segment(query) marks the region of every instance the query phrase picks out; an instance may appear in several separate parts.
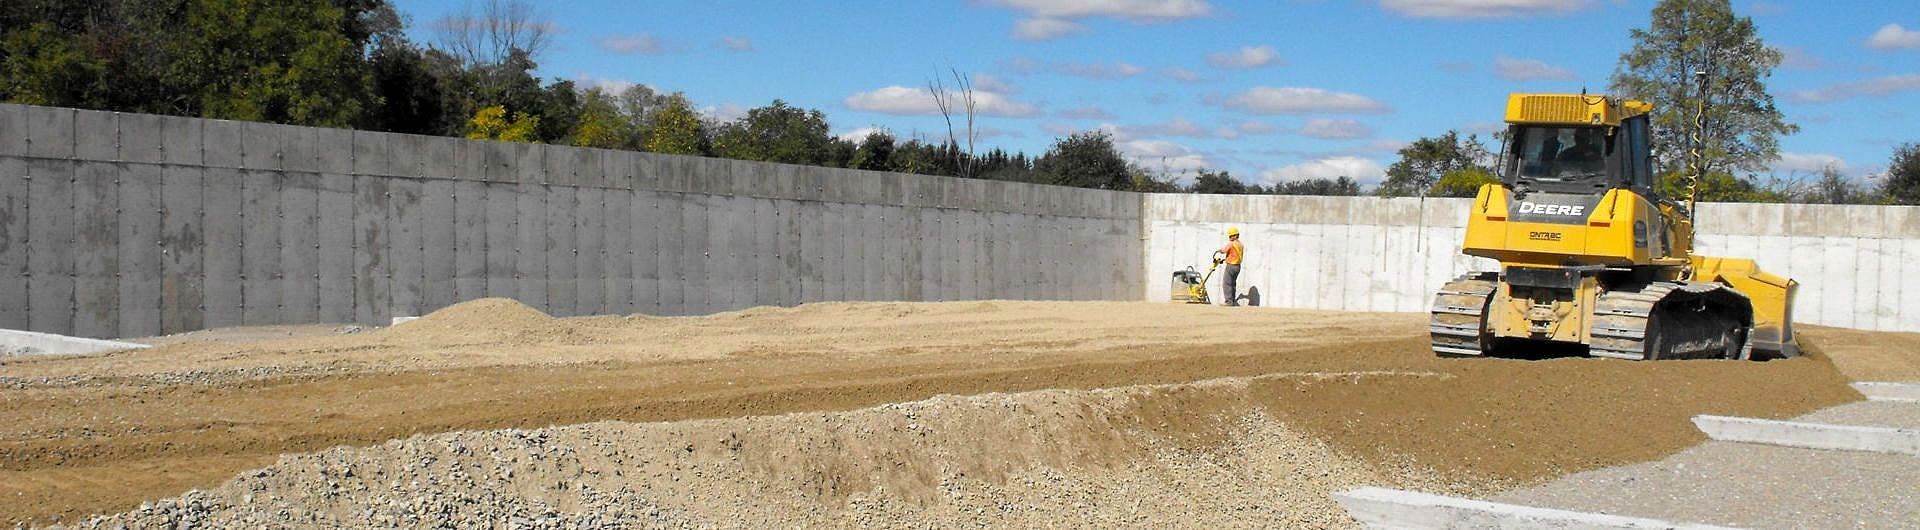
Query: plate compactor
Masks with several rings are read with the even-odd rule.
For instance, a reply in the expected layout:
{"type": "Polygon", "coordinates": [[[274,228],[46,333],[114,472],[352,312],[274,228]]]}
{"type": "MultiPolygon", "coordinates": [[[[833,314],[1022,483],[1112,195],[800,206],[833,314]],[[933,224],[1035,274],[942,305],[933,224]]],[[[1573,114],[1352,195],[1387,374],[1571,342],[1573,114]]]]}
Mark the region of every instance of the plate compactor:
{"type": "Polygon", "coordinates": [[[1204,274],[1197,271],[1191,266],[1173,273],[1174,282],[1171,294],[1172,301],[1194,304],[1209,304],[1209,295],[1206,287],[1211,276],[1214,272],[1225,260],[1225,252],[1215,251],[1212,257],[1210,266],[1204,274]]]}

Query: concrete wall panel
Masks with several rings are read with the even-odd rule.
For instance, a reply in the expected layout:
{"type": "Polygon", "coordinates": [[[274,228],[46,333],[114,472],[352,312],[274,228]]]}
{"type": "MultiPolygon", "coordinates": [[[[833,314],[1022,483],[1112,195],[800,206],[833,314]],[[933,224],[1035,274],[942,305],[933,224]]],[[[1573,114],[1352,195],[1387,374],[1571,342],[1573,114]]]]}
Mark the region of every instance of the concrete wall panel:
{"type": "Polygon", "coordinates": [[[319,217],[320,174],[301,172],[285,172],[280,181],[279,205],[280,253],[281,324],[319,322],[319,299],[322,288],[319,279],[319,217]]]}
{"type": "MultiPolygon", "coordinates": [[[[159,231],[153,238],[159,248],[159,267],[152,267],[140,252],[121,252],[121,263],[126,263],[130,277],[122,277],[121,300],[139,300],[146,292],[140,277],[146,268],[156,273],[159,284],[159,329],[153,334],[174,334],[205,327],[205,226],[202,199],[205,189],[204,169],[187,165],[170,165],[159,169],[159,231]]],[[[121,188],[121,211],[130,211],[139,204],[129,204],[129,197],[136,202],[145,199],[137,185],[121,188]]],[[[121,318],[121,336],[138,336],[144,327],[121,318]]],[[[138,239],[138,227],[130,227],[139,219],[131,219],[120,232],[138,239]]],[[[140,168],[155,165],[129,165],[134,181],[140,180],[140,168]]]]}
{"type": "MultiPolygon", "coordinates": [[[[241,170],[209,168],[204,171],[202,198],[205,241],[204,258],[204,325],[210,328],[244,325],[242,310],[243,298],[245,222],[243,218],[244,198],[244,178],[241,170]]],[[[169,187],[174,181],[169,174],[169,187]]]]}
{"type": "Polygon", "coordinates": [[[633,206],[633,191],[625,188],[611,188],[604,191],[604,245],[602,270],[606,304],[603,312],[607,314],[625,315],[635,313],[636,302],[633,292],[634,280],[632,263],[636,257],[632,251],[631,218],[633,206]]]}
{"type": "Polygon", "coordinates": [[[781,264],[776,243],[779,238],[780,218],[776,212],[776,200],[767,198],[755,198],[751,200],[753,207],[753,225],[750,232],[752,264],[753,268],[750,281],[753,290],[752,305],[784,305],[784,289],[782,285],[781,264]]]}
{"type": "MultiPolygon", "coordinates": [[[[422,226],[425,222],[421,205],[423,189],[423,180],[406,178],[389,180],[387,225],[392,237],[388,247],[389,273],[390,310],[394,316],[419,316],[424,314],[423,301],[425,297],[424,240],[422,226]]],[[[412,156],[402,157],[396,152],[396,159],[413,160],[412,156]]]]}
{"type": "Polygon", "coordinates": [[[456,216],[458,224],[456,258],[456,288],[461,300],[489,297],[519,298],[522,294],[523,254],[529,250],[522,238],[523,204],[530,206],[537,198],[524,195],[522,185],[496,182],[472,183],[463,180],[457,185],[456,216]]]}
{"type": "Polygon", "coordinates": [[[319,322],[334,323],[348,323],[355,321],[355,246],[358,240],[355,234],[355,200],[354,179],[349,175],[333,173],[320,174],[317,189],[317,238],[318,244],[317,271],[319,322]]]}
{"type": "MultiPolygon", "coordinates": [[[[518,285],[517,299],[526,305],[546,311],[549,303],[548,274],[548,257],[550,253],[547,245],[548,195],[545,185],[536,183],[522,183],[517,186],[515,236],[513,248],[517,249],[515,256],[514,276],[518,285]]],[[[489,256],[490,274],[493,255],[491,246],[489,256]]],[[[489,216],[490,230],[493,221],[489,216]]]]}
{"type": "Polygon", "coordinates": [[[239,164],[230,167],[261,170],[276,170],[284,168],[283,147],[296,144],[289,138],[283,138],[283,133],[290,133],[301,129],[269,123],[246,122],[239,125],[242,130],[240,141],[236,143],[216,142],[210,143],[207,158],[211,160],[224,160],[239,157],[239,164]]]}
{"type": "Polygon", "coordinates": [[[29,275],[28,242],[29,212],[31,203],[28,159],[16,157],[26,151],[28,141],[25,129],[24,107],[0,104],[0,299],[17,301],[9,304],[0,304],[0,329],[13,329],[20,330],[29,328],[29,305],[18,301],[30,301],[29,288],[32,279],[29,275]]]}
{"type": "MultiPolygon", "coordinates": [[[[460,184],[476,185],[480,183],[437,179],[424,181],[421,198],[423,251],[423,272],[426,279],[422,308],[423,314],[459,302],[456,271],[458,267],[457,244],[460,225],[455,206],[456,189],[460,184]]],[[[484,189],[475,191],[482,197],[481,205],[484,209],[484,189]]],[[[476,228],[482,230],[483,225],[476,228]]]]}
{"type": "Polygon", "coordinates": [[[685,225],[686,195],[679,192],[655,193],[653,211],[654,233],[657,238],[656,264],[659,305],[657,315],[687,315],[686,301],[689,272],[686,267],[694,261],[689,257],[687,235],[683,229],[685,225]]]}
{"type": "Polygon", "coordinates": [[[283,286],[279,274],[285,270],[281,259],[283,238],[280,204],[281,177],[277,172],[249,170],[242,172],[242,245],[242,297],[241,302],[242,322],[246,325],[272,325],[282,323],[283,286]]]}
{"type": "MultiPolygon", "coordinates": [[[[543,188],[547,199],[542,246],[546,253],[546,283],[544,288],[548,294],[547,305],[540,308],[552,315],[561,317],[576,316],[578,298],[577,283],[576,228],[573,213],[578,206],[576,189],[570,186],[548,185],[543,188]]],[[[549,171],[548,178],[564,178],[549,171]]]]}
{"type": "Polygon", "coordinates": [[[631,274],[634,279],[633,291],[635,300],[635,312],[651,315],[663,314],[662,294],[660,285],[662,249],[658,232],[661,216],[660,211],[662,198],[656,192],[636,190],[633,194],[629,231],[633,256],[631,263],[631,274]]]}
{"type": "Polygon", "coordinates": [[[119,320],[119,222],[116,216],[98,214],[119,209],[118,166],[110,162],[82,162],[77,164],[73,209],[68,213],[74,216],[75,232],[75,288],[76,308],[74,331],[75,336],[97,338],[113,338],[118,336],[119,320]]]}
{"type": "Polygon", "coordinates": [[[119,113],[102,111],[80,110],[75,113],[75,126],[76,134],[73,140],[75,144],[74,158],[79,160],[100,161],[119,161],[119,113]],[[87,131],[80,135],[78,131],[87,131]]]}
{"type": "Polygon", "coordinates": [[[518,212],[513,184],[463,180],[454,182],[449,215],[453,223],[453,301],[474,300],[491,296],[516,296],[520,288],[513,278],[513,223],[518,212]],[[508,269],[494,269],[488,265],[493,239],[502,238],[507,244],[504,264],[508,269]],[[502,192],[492,192],[493,185],[506,189],[502,192]]]}
{"type": "Polygon", "coordinates": [[[712,248],[709,233],[708,210],[711,206],[711,196],[699,193],[681,194],[681,221],[679,241],[681,245],[682,258],[679,276],[683,278],[681,289],[683,297],[681,309],[683,315],[703,315],[713,312],[716,305],[708,281],[712,271],[712,248]]]}
{"type": "MultiPolygon", "coordinates": [[[[175,219],[162,167],[142,164],[118,164],[120,184],[118,194],[117,240],[109,245],[117,249],[118,261],[117,298],[122,301],[112,337],[156,336],[162,333],[163,311],[178,309],[162,305],[183,297],[179,284],[171,285],[174,289],[163,296],[162,279],[169,262],[187,253],[185,247],[191,242],[192,284],[199,284],[199,208],[200,185],[197,168],[165,168],[184,172],[191,169],[193,176],[189,195],[177,198],[182,204],[180,219],[175,219]],[[172,240],[172,235],[192,235],[192,242],[172,240]]],[[[193,293],[194,314],[198,315],[198,293],[196,288],[193,293]]]]}
{"type": "Polygon", "coordinates": [[[75,156],[75,121],[76,111],[72,109],[41,107],[28,107],[26,113],[27,130],[30,136],[27,154],[32,157],[70,159],[75,156]]]}
{"type": "MultiPolygon", "coordinates": [[[[30,155],[31,149],[31,133],[29,128],[31,124],[27,117],[28,113],[32,111],[33,107],[18,105],[0,105],[0,159],[13,159],[30,155]]],[[[20,174],[24,176],[24,168],[20,168],[20,174]]]]}
{"type": "MultiPolygon", "coordinates": [[[[355,321],[361,325],[376,326],[391,323],[391,281],[392,268],[388,253],[392,242],[391,228],[388,224],[388,179],[362,175],[354,175],[354,269],[355,321]]],[[[369,152],[360,150],[356,134],[355,157],[359,157],[369,152]]],[[[375,165],[368,163],[367,169],[378,169],[375,165]]],[[[362,163],[356,161],[357,168],[362,163]]]]}
{"type": "Polygon", "coordinates": [[[577,315],[597,315],[606,313],[605,250],[605,190],[594,187],[580,187],[575,190],[575,206],[572,210],[575,226],[576,304],[572,312],[577,315]]]}
{"type": "MultiPolygon", "coordinates": [[[[37,331],[67,335],[73,334],[75,303],[75,285],[73,275],[75,269],[74,180],[74,165],[71,161],[38,159],[29,162],[29,194],[31,206],[28,211],[28,259],[31,281],[27,302],[30,313],[30,329],[37,331]]],[[[48,113],[39,113],[30,127],[39,127],[53,115],[48,113]]],[[[54,141],[43,137],[35,142],[34,149],[41,153],[41,144],[54,141]]],[[[71,113],[66,113],[69,133],[71,113]]]]}
{"type": "MultiPolygon", "coordinates": [[[[205,160],[202,136],[202,124],[205,120],[181,117],[166,116],[161,118],[161,138],[164,154],[163,163],[174,165],[202,165],[205,160]]],[[[232,146],[213,146],[217,149],[228,150],[232,146]]],[[[217,158],[231,159],[232,155],[228,155],[217,158]]]]}
{"type": "Polygon", "coordinates": [[[800,233],[799,271],[801,285],[800,304],[826,300],[826,289],[824,272],[821,268],[821,258],[826,251],[827,231],[825,223],[825,207],[822,202],[810,201],[797,201],[797,215],[800,233]]]}

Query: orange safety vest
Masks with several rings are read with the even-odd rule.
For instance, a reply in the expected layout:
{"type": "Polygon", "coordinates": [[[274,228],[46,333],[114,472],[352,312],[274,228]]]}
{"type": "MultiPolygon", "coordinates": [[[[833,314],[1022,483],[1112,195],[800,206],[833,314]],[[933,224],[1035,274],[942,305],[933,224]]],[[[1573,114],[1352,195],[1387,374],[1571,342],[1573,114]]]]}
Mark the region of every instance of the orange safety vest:
{"type": "Polygon", "coordinates": [[[1243,244],[1239,241],[1230,241],[1222,250],[1226,253],[1225,264],[1238,265],[1242,263],[1244,252],[1243,244]]]}

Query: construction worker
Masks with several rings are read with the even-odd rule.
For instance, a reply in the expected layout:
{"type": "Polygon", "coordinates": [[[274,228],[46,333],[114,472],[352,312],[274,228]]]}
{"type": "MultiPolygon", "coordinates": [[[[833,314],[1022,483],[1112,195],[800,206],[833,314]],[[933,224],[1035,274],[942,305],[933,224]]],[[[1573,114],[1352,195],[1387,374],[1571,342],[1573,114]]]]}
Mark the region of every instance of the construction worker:
{"type": "Polygon", "coordinates": [[[1229,227],[1226,233],[1229,242],[1219,251],[1224,256],[1222,260],[1225,266],[1223,280],[1224,306],[1238,306],[1237,279],[1240,272],[1244,256],[1244,248],[1239,239],[1240,232],[1237,227],[1229,227]]]}

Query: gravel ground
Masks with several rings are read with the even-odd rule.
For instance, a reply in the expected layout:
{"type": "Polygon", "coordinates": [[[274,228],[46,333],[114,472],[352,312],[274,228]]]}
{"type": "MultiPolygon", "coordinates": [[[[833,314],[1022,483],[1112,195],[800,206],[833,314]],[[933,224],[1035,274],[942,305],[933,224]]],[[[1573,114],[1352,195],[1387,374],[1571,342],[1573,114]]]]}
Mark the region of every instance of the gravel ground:
{"type": "MultiPolygon", "coordinates": [[[[1511,491],[1488,500],[1526,505],[1752,528],[1909,528],[1920,524],[1920,456],[1803,449],[1717,441],[1690,448],[1663,460],[1574,474],[1538,487],[1511,491]]],[[[1920,405],[1876,402],[1859,402],[1826,409],[1800,417],[1796,421],[1904,427],[1920,426],[1920,405]]]]}

